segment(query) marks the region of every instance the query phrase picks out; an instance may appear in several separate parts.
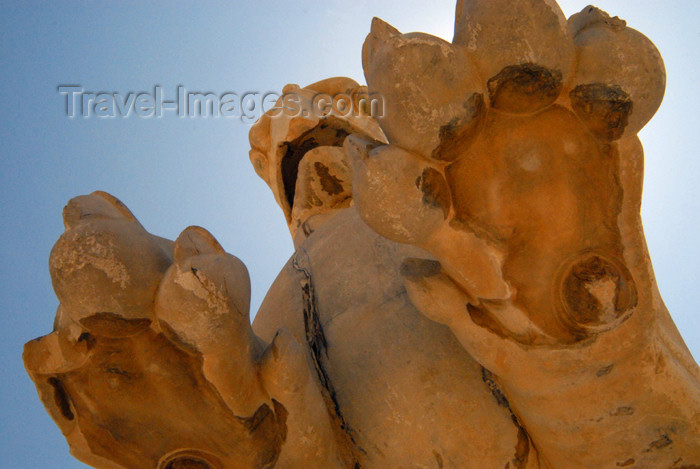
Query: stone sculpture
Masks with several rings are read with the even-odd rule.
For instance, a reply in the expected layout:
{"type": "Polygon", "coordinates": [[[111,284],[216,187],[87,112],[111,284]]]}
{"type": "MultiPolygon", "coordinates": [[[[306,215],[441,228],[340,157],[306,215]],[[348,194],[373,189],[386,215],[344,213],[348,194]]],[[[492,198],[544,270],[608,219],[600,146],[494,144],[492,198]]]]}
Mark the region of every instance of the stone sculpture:
{"type": "Polygon", "coordinates": [[[362,51],[367,88],[347,78],[331,78],[303,88],[290,84],[284,91],[299,98],[300,109],[310,111],[317,93],[344,94],[361,106],[365,95],[381,95],[384,113],[376,118],[366,113],[267,113],[250,130],[251,160],[284,211],[297,249],[271,288],[252,325],[249,318],[250,285],[246,268],[201,227],[188,227],[174,243],[148,233],[122,203],[105,192],[71,199],[63,213],[66,229],[51,253],[50,270],[59,305],[53,333],[26,344],[24,360],[41,398],[79,459],[98,468],[512,468],[700,468],[700,372],[659,297],[639,220],[644,152],[636,135],[659,107],[666,86],[662,59],[650,41],[621,21],[591,6],[567,20],[553,0],[459,0],[453,44],[423,33],[403,34],[376,18],[362,51]]]}

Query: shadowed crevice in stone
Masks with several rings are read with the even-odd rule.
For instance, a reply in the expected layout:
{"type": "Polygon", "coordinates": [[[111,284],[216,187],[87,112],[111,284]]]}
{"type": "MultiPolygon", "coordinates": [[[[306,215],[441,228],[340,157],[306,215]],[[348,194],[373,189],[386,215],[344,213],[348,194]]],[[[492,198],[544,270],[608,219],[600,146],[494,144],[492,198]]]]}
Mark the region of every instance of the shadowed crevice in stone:
{"type": "Polygon", "coordinates": [[[351,125],[341,120],[331,116],[321,120],[318,125],[294,139],[281,145],[280,150],[282,156],[280,161],[285,200],[288,204],[290,212],[293,206],[300,162],[309,151],[320,146],[331,146],[342,147],[345,138],[354,131],[351,125]]]}
{"type": "Polygon", "coordinates": [[[431,207],[441,209],[443,212],[444,219],[447,219],[451,205],[451,199],[450,190],[447,182],[440,172],[432,168],[426,168],[416,182],[417,187],[423,192],[423,203],[431,207]]]}
{"type": "Polygon", "coordinates": [[[288,412],[282,404],[273,399],[274,410],[270,408],[267,404],[262,404],[257,410],[254,415],[248,418],[237,417],[251,436],[255,433],[263,439],[273,444],[264,447],[264,450],[258,454],[258,460],[264,468],[272,468],[276,464],[287,436],[287,427],[286,423],[288,412]]]}
{"type": "Polygon", "coordinates": [[[482,128],[486,113],[486,107],[482,93],[473,93],[463,104],[464,114],[453,119],[439,128],[439,137],[440,143],[432,152],[431,157],[437,160],[450,162],[459,158],[466,150],[482,128]]]}
{"type": "Polygon", "coordinates": [[[674,441],[666,434],[662,434],[660,438],[650,443],[648,448],[644,452],[649,452],[653,450],[658,450],[666,447],[671,445],[674,441]]]}
{"type": "Polygon", "coordinates": [[[122,317],[121,315],[110,312],[98,312],[80,320],[80,324],[94,335],[111,338],[126,337],[131,336],[143,331],[150,326],[151,320],[146,318],[130,319],[122,317]]]}
{"type": "Polygon", "coordinates": [[[52,377],[47,382],[53,387],[54,393],[54,400],[56,405],[60,410],[63,417],[70,421],[74,420],[75,416],[71,408],[69,396],[62,383],[58,378],[52,377]]]}
{"type": "Polygon", "coordinates": [[[340,428],[340,437],[352,454],[353,469],[361,469],[358,453],[366,453],[357,443],[354,436],[354,431],[345,420],[339,405],[335,389],[326,369],[326,363],[328,359],[328,346],[318,310],[308,254],[304,249],[300,248],[294,256],[292,263],[293,268],[300,273],[304,308],[303,314],[306,340],[309,347],[316,372],[323,389],[323,396],[332,419],[335,423],[334,428],[340,428]]]}
{"type": "MultiPolygon", "coordinates": [[[[531,443],[527,432],[511,409],[509,402],[507,398],[498,384],[495,380],[493,374],[486,368],[482,367],[482,379],[489,389],[489,390],[496,400],[499,406],[506,408],[509,412],[513,423],[518,429],[517,441],[515,449],[515,453],[512,460],[512,469],[524,469],[526,468],[530,452],[530,447],[531,443]]],[[[510,462],[506,465],[507,469],[511,467],[510,462]]]]}
{"type": "Polygon", "coordinates": [[[597,83],[580,85],[570,92],[570,98],[572,107],[578,116],[595,136],[604,141],[613,141],[622,137],[628,124],[629,118],[633,110],[633,103],[629,95],[620,86],[597,83]]]}

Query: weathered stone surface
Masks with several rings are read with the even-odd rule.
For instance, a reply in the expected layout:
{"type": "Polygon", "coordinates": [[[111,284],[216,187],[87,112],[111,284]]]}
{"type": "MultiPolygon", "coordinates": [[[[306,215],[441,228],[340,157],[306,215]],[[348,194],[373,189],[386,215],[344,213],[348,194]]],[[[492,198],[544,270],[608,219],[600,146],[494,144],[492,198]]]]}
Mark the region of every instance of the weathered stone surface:
{"type": "Polygon", "coordinates": [[[91,196],[76,197],[67,204],[63,214],[66,230],[52,250],[49,262],[53,287],[64,311],[68,313],[71,320],[77,323],[89,321],[88,317],[96,313],[113,313],[125,319],[150,321],[152,317],[150,306],[160,279],[171,261],[168,252],[160,247],[158,239],[147,232],[120,201],[105,193],[96,193],[91,196]],[[129,244],[120,243],[121,239],[131,239],[129,244]]]}
{"type": "Polygon", "coordinates": [[[428,34],[418,33],[403,34],[376,17],[363,48],[363,65],[369,88],[383,97],[384,106],[383,113],[377,119],[387,137],[393,144],[416,152],[426,157],[431,155],[438,147],[442,138],[452,128],[478,125],[484,88],[478,78],[477,69],[465,49],[428,34]]]}
{"type": "Polygon", "coordinates": [[[64,209],[66,231],[52,252],[50,269],[60,303],[53,333],[25,345],[24,361],[42,400],[80,460],[103,468],[411,468],[415,467],[539,469],[625,467],[700,468],[700,372],[660,299],[646,247],[640,216],[644,155],[636,134],[659,108],[665,81],[662,59],[651,42],[619,20],[590,6],[567,22],[552,0],[459,0],[454,45],[422,33],[403,34],[376,18],[362,52],[368,88],[341,76],[303,87],[288,84],[279,103],[250,129],[251,162],[274,194],[286,218],[297,249],[269,291],[251,327],[249,313],[250,284],[246,268],[201,227],[189,227],[173,242],[148,234],[120,201],[103,192],[75,198],[64,209]],[[372,118],[366,97],[382,95],[384,115],[372,118]],[[319,95],[339,98],[319,113],[319,95]],[[342,101],[362,112],[348,113],[342,101]]]}
{"type": "MultiPolygon", "coordinates": [[[[305,222],[314,223],[309,219],[320,212],[330,213],[347,206],[347,199],[343,197],[318,197],[303,181],[299,184],[298,171],[307,167],[302,161],[309,151],[316,149],[313,158],[325,160],[327,167],[335,166],[335,171],[345,172],[341,167],[348,166],[347,159],[331,148],[342,147],[344,139],[350,134],[357,133],[386,142],[385,138],[375,119],[369,115],[367,89],[349,78],[335,77],[315,83],[303,88],[293,84],[286,86],[276,108],[261,117],[252,128],[250,134],[251,151],[250,157],[258,175],[269,185],[285,215],[295,245],[309,234],[310,227],[304,227],[305,222]],[[338,109],[337,103],[345,101],[345,97],[352,101],[352,112],[338,109]],[[297,184],[304,185],[298,201],[296,192],[297,184]],[[311,206],[317,206],[315,210],[307,210],[311,206]],[[324,105],[333,103],[329,109],[324,105]],[[297,211],[293,212],[292,206],[296,206],[297,211]],[[367,102],[360,104],[364,98],[367,102]]],[[[351,180],[341,178],[342,194],[349,193],[351,180]]]]}
{"type": "Polygon", "coordinates": [[[523,0],[516,2],[505,0],[459,0],[457,4],[454,43],[465,47],[478,65],[483,82],[487,83],[491,104],[496,108],[511,112],[534,112],[554,102],[563,86],[567,83],[574,63],[575,51],[572,40],[572,32],[567,26],[566,18],[554,0],[523,0]]]}
{"type": "MultiPolygon", "coordinates": [[[[238,259],[226,253],[206,229],[189,226],[174,243],[156,242],[135,220],[118,200],[101,192],[72,199],[64,213],[67,228],[52,256],[88,252],[69,272],[92,289],[86,295],[84,287],[62,290],[60,314],[54,333],[26,344],[24,361],[44,403],[66,437],[76,458],[97,467],[168,468],[191,464],[206,468],[272,467],[277,461],[290,467],[343,467],[326,407],[301,348],[286,330],[264,344],[251,330],[249,312],[250,284],[246,268],[238,259]],[[120,266],[125,273],[138,272],[140,267],[153,278],[150,259],[159,259],[160,275],[147,285],[155,284],[147,300],[141,285],[127,283],[137,275],[129,275],[124,285],[112,277],[100,275],[105,264],[120,266]],[[132,312],[131,289],[139,300],[137,314],[132,312]],[[93,236],[77,236],[73,233],[97,233],[93,236]],[[90,316],[79,308],[94,308],[90,316]],[[290,415],[287,408],[301,409],[290,415]],[[296,452],[282,450],[294,446],[296,452]]],[[[63,279],[66,269],[59,263],[51,262],[52,277],[63,279]]]]}
{"type": "Polygon", "coordinates": [[[620,129],[611,140],[619,138],[624,130],[626,136],[634,136],[650,120],[660,105],[665,91],[665,70],[662,58],[653,43],[641,33],[627,26],[625,22],[616,17],[612,18],[606,13],[594,7],[589,7],[569,19],[577,51],[577,66],[571,90],[574,109],[580,114],[579,108],[583,107],[586,113],[599,102],[628,102],[630,109],[624,110],[624,120],[620,123],[616,115],[609,110],[599,118],[611,127],[620,129]],[[585,99],[583,103],[576,103],[577,94],[587,95],[586,89],[593,86],[597,88],[594,99],[585,99]]]}

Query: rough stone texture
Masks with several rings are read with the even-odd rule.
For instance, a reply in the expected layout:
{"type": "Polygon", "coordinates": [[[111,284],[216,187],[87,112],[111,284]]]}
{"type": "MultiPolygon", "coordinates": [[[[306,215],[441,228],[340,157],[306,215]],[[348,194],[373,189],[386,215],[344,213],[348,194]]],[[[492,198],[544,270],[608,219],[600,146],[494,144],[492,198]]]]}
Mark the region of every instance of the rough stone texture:
{"type": "Polygon", "coordinates": [[[644,152],[636,135],[659,107],[665,84],[663,63],[653,44],[622,21],[590,6],[567,21],[552,0],[459,0],[453,44],[422,33],[403,34],[376,18],[362,52],[368,87],[346,78],[332,78],[304,87],[288,84],[278,104],[299,113],[269,112],[250,130],[251,160],[284,211],[296,249],[271,288],[251,327],[249,316],[250,284],[246,268],[201,227],[189,227],[173,242],[149,234],[118,199],[101,192],[72,199],[64,211],[66,230],[51,253],[50,270],[60,304],[52,333],[25,345],[24,361],[46,407],[64,433],[76,458],[100,468],[499,468],[526,469],[631,467],[688,469],[700,467],[700,373],[661,300],[645,244],[640,215],[644,152]],[[382,115],[348,114],[337,104],[320,115],[312,108],[319,93],[345,96],[355,104],[378,92],[384,99],[382,115]]]}

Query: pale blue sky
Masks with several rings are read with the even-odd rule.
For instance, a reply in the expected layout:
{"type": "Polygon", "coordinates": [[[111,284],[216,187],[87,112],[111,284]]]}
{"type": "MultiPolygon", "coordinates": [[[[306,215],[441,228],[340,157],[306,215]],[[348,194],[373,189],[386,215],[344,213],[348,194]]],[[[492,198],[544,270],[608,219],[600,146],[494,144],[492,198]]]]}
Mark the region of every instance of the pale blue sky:
{"type": "MultiPolygon", "coordinates": [[[[71,457],[60,433],[43,409],[20,360],[23,342],[50,332],[57,301],[52,292],[47,266],[49,251],[62,231],[61,210],[66,201],[76,195],[104,189],[122,199],[150,232],[174,239],[185,226],[195,224],[207,227],[227,249],[247,263],[253,282],[253,312],[292,249],[282,214],[248,162],[247,125],[236,119],[178,119],[173,113],[160,119],[69,119],[64,116],[64,99],[55,88],[61,84],[78,84],[91,91],[149,91],[159,84],[170,99],[179,83],[191,90],[222,92],[277,91],[288,82],[307,84],[329,76],[346,75],[364,83],[359,55],[373,15],[381,17],[403,31],[421,30],[451,39],[455,3],[451,0],[415,1],[323,1],[198,2],[195,6],[181,2],[46,2],[6,0],[0,6],[0,248],[0,287],[2,384],[0,389],[2,468],[85,468],[71,457]]],[[[596,5],[623,18],[654,41],[665,58],[668,76],[667,94],[660,112],[641,134],[647,155],[643,214],[648,241],[662,295],[695,356],[700,356],[700,321],[696,312],[700,296],[699,194],[700,164],[697,153],[698,62],[700,3],[696,0],[600,0],[596,5]]],[[[585,7],[588,1],[564,0],[560,2],[567,16],[585,7]]]]}

